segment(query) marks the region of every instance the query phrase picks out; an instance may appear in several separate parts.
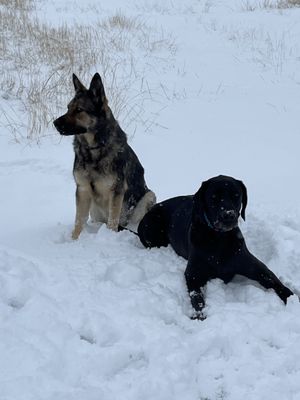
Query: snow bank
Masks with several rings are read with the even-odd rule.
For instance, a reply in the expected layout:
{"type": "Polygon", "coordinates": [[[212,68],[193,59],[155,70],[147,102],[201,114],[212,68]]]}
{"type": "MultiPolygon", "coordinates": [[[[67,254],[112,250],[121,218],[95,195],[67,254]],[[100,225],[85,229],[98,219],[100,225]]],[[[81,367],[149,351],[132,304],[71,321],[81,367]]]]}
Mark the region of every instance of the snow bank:
{"type": "MultiPolygon", "coordinates": [[[[171,248],[145,250],[136,237],[127,232],[113,233],[103,227],[97,232],[84,232],[77,242],[69,240],[74,217],[74,185],[71,171],[73,156],[70,139],[43,139],[39,145],[13,144],[6,128],[1,128],[0,145],[0,215],[2,229],[0,235],[0,400],[120,400],[218,400],[298,400],[300,396],[300,305],[296,295],[285,306],[272,291],[266,291],[253,282],[239,277],[227,285],[217,280],[210,282],[206,289],[206,321],[194,321],[189,318],[192,311],[184,280],[185,261],[174,254],[171,248]]],[[[128,132],[133,146],[145,167],[147,182],[161,200],[167,197],[195,192],[203,180],[220,173],[232,175],[244,181],[249,190],[249,203],[246,223],[240,223],[249,248],[273,270],[295,293],[300,294],[299,127],[299,10],[256,9],[251,13],[237,1],[144,1],[139,3],[114,1],[100,6],[105,17],[117,9],[133,15],[140,15],[157,29],[161,25],[176,37],[178,51],[166,69],[157,57],[158,70],[153,65],[147,68],[147,79],[157,91],[156,104],[148,107],[149,117],[160,108],[150,131],[141,125],[136,132],[128,132]]],[[[93,7],[98,7],[94,1],[85,2],[39,2],[39,18],[47,11],[47,17],[52,23],[94,21],[93,7]]],[[[9,97],[0,97],[3,107],[15,105],[9,97]]]]}

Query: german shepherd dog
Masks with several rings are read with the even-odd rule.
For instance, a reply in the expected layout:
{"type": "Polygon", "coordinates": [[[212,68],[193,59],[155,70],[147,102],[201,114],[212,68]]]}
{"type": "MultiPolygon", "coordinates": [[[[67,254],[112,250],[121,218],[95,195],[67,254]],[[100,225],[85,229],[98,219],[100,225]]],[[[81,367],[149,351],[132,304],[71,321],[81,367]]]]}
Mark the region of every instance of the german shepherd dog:
{"type": "Polygon", "coordinates": [[[76,184],[76,209],[75,226],[72,233],[72,238],[77,240],[90,215],[91,221],[99,223],[106,223],[108,228],[117,231],[124,227],[137,225],[144,215],[156,202],[155,194],[147,187],[144,177],[144,170],[135,153],[128,144],[126,135],[114,117],[108,103],[100,75],[96,73],[92,79],[88,90],[73,73],[73,82],[75,90],[75,96],[68,105],[67,113],[56,119],[53,124],[61,135],[74,135],[73,143],[75,155],[73,173],[76,184]]]}

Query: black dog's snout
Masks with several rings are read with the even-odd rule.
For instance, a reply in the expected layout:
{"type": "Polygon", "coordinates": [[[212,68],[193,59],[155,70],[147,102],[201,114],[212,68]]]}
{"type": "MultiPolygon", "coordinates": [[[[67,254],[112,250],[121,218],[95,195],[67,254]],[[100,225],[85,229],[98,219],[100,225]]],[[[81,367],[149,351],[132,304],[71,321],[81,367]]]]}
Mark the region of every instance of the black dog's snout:
{"type": "Polygon", "coordinates": [[[224,222],[233,222],[235,220],[237,216],[235,211],[233,210],[223,210],[221,213],[221,217],[224,222]]]}

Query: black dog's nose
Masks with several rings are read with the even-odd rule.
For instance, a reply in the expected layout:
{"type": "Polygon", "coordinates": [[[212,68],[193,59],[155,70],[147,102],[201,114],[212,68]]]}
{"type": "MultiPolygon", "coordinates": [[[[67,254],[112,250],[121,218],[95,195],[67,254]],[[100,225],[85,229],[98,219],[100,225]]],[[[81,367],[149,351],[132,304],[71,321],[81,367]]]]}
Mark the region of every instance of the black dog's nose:
{"type": "Polygon", "coordinates": [[[221,212],[221,216],[223,221],[228,222],[233,222],[236,218],[236,212],[233,210],[225,210],[221,212]]]}

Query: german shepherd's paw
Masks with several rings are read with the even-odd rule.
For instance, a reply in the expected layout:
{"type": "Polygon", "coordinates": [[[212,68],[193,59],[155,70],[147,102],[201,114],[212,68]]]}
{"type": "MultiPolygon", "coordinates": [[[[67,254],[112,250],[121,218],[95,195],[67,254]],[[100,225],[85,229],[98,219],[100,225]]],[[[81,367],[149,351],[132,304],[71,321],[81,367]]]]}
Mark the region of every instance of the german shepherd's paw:
{"type": "Polygon", "coordinates": [[[119,221],[115,220],[109,220],[107,223],[107,228],[113,231],[118,232],[119,230],[119,221]]]}
{"type": "Polygon", "coordinates": [[[82,230],[82,229],[83,228],[79,227],[76,226],[72,232],[71,238],[73,239],[71,240],[77,240],[82,230]]]}

